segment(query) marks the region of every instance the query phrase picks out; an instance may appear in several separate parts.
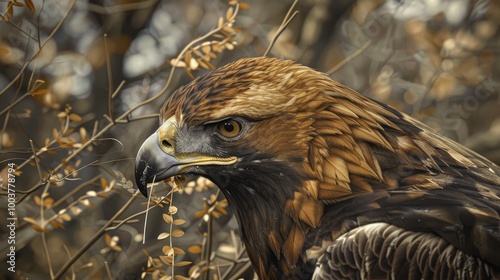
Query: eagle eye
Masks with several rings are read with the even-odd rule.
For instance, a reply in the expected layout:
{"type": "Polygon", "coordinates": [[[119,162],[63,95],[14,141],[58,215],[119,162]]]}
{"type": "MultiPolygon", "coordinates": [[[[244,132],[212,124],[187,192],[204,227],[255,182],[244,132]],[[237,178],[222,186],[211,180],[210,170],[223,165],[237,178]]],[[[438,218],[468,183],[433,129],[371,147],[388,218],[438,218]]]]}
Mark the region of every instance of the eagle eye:
{"type": "Polygon", "coordinates": [[[217,127],[222,136],[230,138],[235,137],[239,135],[242,129],[242,124],[237,121],[232,119],[228,119],[220,122],[217,127]]]}

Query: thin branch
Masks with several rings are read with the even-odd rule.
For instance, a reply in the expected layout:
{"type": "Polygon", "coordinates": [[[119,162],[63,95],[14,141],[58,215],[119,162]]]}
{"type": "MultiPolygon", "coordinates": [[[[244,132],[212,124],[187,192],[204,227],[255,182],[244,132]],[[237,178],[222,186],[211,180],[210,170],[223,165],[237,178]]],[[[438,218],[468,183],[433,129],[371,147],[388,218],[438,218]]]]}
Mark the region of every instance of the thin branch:
{"type": "Polygon", "coordinates": [[[113,93],[113,94],[111,95],[112,101],[121,90],[125,84],[127,82],[124,80],[123,79],[117,88],[113,93]]]}
{"type": "MultiPolygon", "coordinates": [[[[142,243],[145,244],[146,229],[147,225],[148,217],[150,206],[151,198],[153,191],[154,183],[156,178],[156,174],[153,178],[151,185],[151,188],[150,192],[148,196],[147,206],[146,211],[144,224],[143,237],[142,243]]],[[[147,190],[147,185],[146,187],[146,192],[147,190]]]]}
{"type": "MultiPolygon", "coordinates": [[[[170,248],[173,248],[173,240],[172,242],[173,237],[172,233],[173,229],[173,221],[170,223],[170,227],[169,244],[170,248]]],[[[175,252],[172,256],[171,275],[173,280],[174,278],[175,280],[175,275],[174,271],[175,267],[175,252]]],[[[171,191],[170,194],[170,205],[173,205],[173,197],[174,191],[171,191]]],[[[173,218],[171,219],[173,220],[173,218]]],[[[173,217],[173,214],[172,215],[173,217]]]]}
{"type": "Polygon", "coordinates": [[[46,196],[45,194],[48,194],[48,190],[51,184],[47,183],[46,183],[45,187],[41,195],[40,208],[40,218],[41,232],[42,242],[46,259],[47,259],[47,264],[49,268],[49,272],[52,279],[54,278],[54,272],[52,267],[50,255],[48,249],[48,245],[47,247],[45,232],[46,224],[44,211],[45,205],[44,201],[46,196]]]}
{"type": "Polygon", "coordinates": [[[105,266],[108,278],[110,280],[115,279],[112,276],[109,265],[107,261],[104,261],[105,266]]]}
{"type": "Polygon", "coordinates": [[[130,206],[135,199],[139,196],[140,192],[136,192],[127,202],[111,219],[106,222],[106,224],[97,231],[86,244],[81,247],[63,266],[58,272],[52,279],[57,279],[61,278],[64,274],[72,265],[76,261],[104,234],[107,228],[125,212],[130,206]]]}
{"type": "Polygon", "coordinates": [[[345,65],[353,59],[355,58],[367,49],[373,42],[372,40],[368,40],[362,47],[350,55],[332,68],[327,72],[327,75],[331,75],[332,74],[345,65]]]}
{"type": "MultiPolygon", "coordinates": [[[[71,256],[71,254],[68,247],[67,248],[66,244],[63,244],[63,246],[68,256],[69,259],[71,256]]],[[[73,267],[71,267],[72,280],[73,279],[75,279],[75,272],[73,267]]]]}
{"type": "Polygon", "coordinates": [[[123,120],[116,123],[129,123],[135,121],[143,120],[146,119],[157,118],[161,115],[157,114],[150,114],[148,115],[144,115],[139,117],[131,118],[127,118],[127,120],[123,120]]]}
{"type": "Polygon", "coordinates": [[[282,23],[273,37],[271,42],[262,57],[266,57],[269,53],[279,37],[293,19],[298,13],[298,11],[294,11],[292,15],[292,12],[299,0],[295,0],[292,4],[284,18],[282,23]]]}
{"type": "Polygon", "coordinates": [[[108,82],[108,110],[110,117],[113,121],[114,117],[113,108],[113,84],[112,73],[110,57],[108,45],[107,40],[107,34],[104,34],[104,44],[107,70],[108,82]]]}
{"type": "Polygon", "coordinates": [[[134,217],[139,216],[145,213],[146,212],[145,210],[140,212],[139,212],[123,220],[118,221],[114,221],[117,223],[115,226],[107,228],[106,231],[110,231],[118,229],[120,227],[125,224],[133,224],[139,222],[139,219],[133,219],[134,217]]]}
{"type": "Polygon", "coordinates": [[[43,176],[40,167],[39,160],[36,154],[36,152],[32,139],[29,139],[30,144],[33,154],[33,156],[35,160],[35,162],[37,169],[39,177],[40,182],[41,181],[43,180],[43,176]]]}
{"type": "Polygon", "coordinates": [[[16,77],[6,86],[0,91],[0,96],[4,94],[8,89],[18,81],[25,71],[26,69],[33,60],[40,54],[47,43],[52,40],[52,39],[63,24],[69,15],[73,8],[77,0],[73,0],[71,3],[69,8],[67,12],[63,17],[58,23],[46,39],[40,46],[40,47],[36,53],[25,63],[16,77]]]}
{"type": "MultiPolygon", "coordinates": [[[[31,39],[37,42],[38,42],[37,38],[33,37],[34,36],[24,30],[14,22],[11,19],[10,21],[9,19],[8,24],[12,25],[15,29],[21,33],[22,33],[31,39]]],[[[0,19],[3,19],[5,18],[1,15],[0,14],[0,19]]],[[[1,23],[1,20],[0,21],[1,23]]]]}
{"type": "Polygon", "coordinates": [[[51,205],[53,209],[54,208],[57,207],[59,204],[65,201],[74,194],[86,187],[93,184],[98,180],[102,178],[102,175],[98,175],[86,181],[72,189],[71,191],[67,193],[62,197],[60,198],[51,205]]]}

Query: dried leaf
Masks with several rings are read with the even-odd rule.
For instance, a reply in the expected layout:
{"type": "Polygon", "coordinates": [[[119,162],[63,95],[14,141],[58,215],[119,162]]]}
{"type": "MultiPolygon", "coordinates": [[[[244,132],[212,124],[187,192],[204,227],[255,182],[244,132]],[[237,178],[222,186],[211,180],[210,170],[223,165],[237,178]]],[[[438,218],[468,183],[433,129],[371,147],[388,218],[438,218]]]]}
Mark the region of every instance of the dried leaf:
{"type": "Polygon", "coordinates": [[[173,249],[176,256],[178,255],[182,255],[185,254],[185,251],[180,248],[176,247],[173,248],[173,249]]]}
{"type": "Polygon", "coordinates": [[[110,196],[106,194],[102,193],[97,193],[97,196],[103,198],[108,199],[110,196]]]}
{"type": "Polygon", "coordinates": [[[86,206],[93,206],[93,204],[87,199],[83,199],[85,200],[80,200],[80,204],[81,203],[86,206]]]}
{"type": "Polygon", "coordinates": [[[226,20],[229,21],[231,20],[231,18],[233,15],[234,10],[233,7],[231,7],[227,10],[226,15],[226,20]]]}
{"type": "Polygon", "coordinates": [[[74,128],[71,128],[67,130],[63,133],[63,136],[66,136],[74,132],[74,128]]]}
{"type": "Polygon", "coordinates": [[[189,68],[185,67],[184,68],[184,69],[186,73],[187,75],[188,73],[188,76],[192,79],[194,79],[194,77],[189,68]]]}
{"type": "Polygon", "coordinates": [[[239,9],[242,10],[249,10],[251,8],[250,5],[244,2],[240,2],[239,5],[239,9]]]}
{"type": "Polygon", "coordinates": [[[208,45],[204,45],[204,47],[202,44],[202,51],[206,54],[210,54],[211,52],[211,47],[208,43],[208,45]]]}
{"type": "Polygon", "coordinates": [[[228,34],[229,35],[236,33],[234,29],[228,26],[224,26],[222,29],[222,32],[224,32],[228,34]]]}
{"type": "MultiPolygon", "coordinates": [[[[203,60],[199,59],[197,60],[200,65],[205,69],[209,69],[208,65],[203,61],[203,60]]],[[[192,192],[192,189],[191,190],[192,192]]]]}
{"type": "Polygon", "coordinates": [[[176,225],[182,225],[186,223],[186,221],[182,219],[177,219],[173,221],[173,224],[176,225]]]}
{"type": "Polygon", "coordinates": [[[55,228],[64,229],[64,226],[60,223],[55,221],[51,221],[50,224],[55,228]]]}
{"type": "Polygon", "coordinates": [[[191,51],[187,51],[185,54],[184,61],[186,64],[187,65],[191,64],[190,63],[191,57],[192,59],[192,55],[191,51]]]}
{"type": "Polygon", "coordinates": [[[219,205],[221,204],[219,204],[215,206],[216,210],[225,215],[226,215],[228,214],[226,210],[221,206],[219,205]]]}
{"type": "MultiPolygon", "coordinates": [[[[192,262],[188,261],[179,261],[181,262],[176,262],[174,266],[176,267],[185,266],[192,264],[192,262]]],[[[174,278],[177,279],[190,279],[188,278],[184,278],[186,277],[176,275],[174,278]]]]}
{"type": "Polygon", "coordinates": [[[208,61],[206,61],[206,63],[210,69],[215,69],[215,66],[208,61]]]}
{"type": "Polygon", "coordinates": [[[39,232],[47,232],[47,230],[42,228],[43,227],[41,227],[37,225],[33,224],[31,225],[33,229],[39,232]]]}
{"type": "Polygon", "coordinates": [[[30,12],[34,13],[35,11],[35,7],[32,1],[33,0],[24,0],[25,3],[27,8],[31,11],[30,12]]]}
{"type": "Polygon", "coordinates": [[[59,217],[63,220],[66,221],[71,221],[71,216],[67,213],[63,214],[59,217]]]}
{"type": "Polygon", "coordinates": [[[11,3],[9,2],[7,10],[4,15],[4,18],[6,22],[9,22],[12,17],[13,17],[14,13],[13,9],[13,5],[9,4],[11,3]]]}
{"type": "Polygon", "coordinates": [[[24,4],[20,2],[12,1],[11,1],[8,3],[18,7],[24,7],[24,4]]]}
{"type": "Polygon", "coordinates": [[[214,218],[218,218],[222,215],[220,213],[216,211],[212,211],[211,214],[214,218]]]}
{"type": "Polygon", "coordinates": [[[169,214],[173,215],[177,213],[178,212],[178,208],[175,206],[169,206],[169,214]]]}
{"type": "Polygon", "coordinates": [[[186,67],[186,63],[183,61],[179,60],[177,61],[176,59],[172,59],[170,62],[173,67],[186,67]]]}
{"type": "Polygon", "coordinates": [[[192,49],[193,53],[194,54],[199,57],[201,57],[204,55],[197,49],[192,49]]]}
{"type": "Polygon", "coordinates": [[[165,255],[170,256],[174,254],[174,249],[171,247],[167,245],[162,247],[162,251],[165,255]]]}
{"type": "Polygon", "coordinates": [[[184,231],[183,231],[179,229],[174,229],[172,232],[172,236],[177,237],[182,237],[184,235],[184,231]]]}
{"type": "Polygon", "coordinates": [[[160,255],[159,257],[162,262],[170,266],[171,264],[172,266],[173,260],[173,256],[166,256],[160,255]]]}
{"type": "Polygon", "coordinates": [[[90,191],[89,191],[85,194],[88,196],[92,197],[96,197],[97,195],[98,194],[94,191],[92,190],[90,191]]]}
{"type": "Polygon", "coordinates": [[[36,205],[40,206],[41,204],[41,198],[37,195],[35,195],[34,200],[36,204],[36,205]]]}
{"type": "Polygon", "coordinates": [[[172,216],[167,214],[163,214],[163,218],[166,223],[171,224],[173,220],[172,216]]]}
{"type": "Polygon", "coordinates": [[[208,209],[208,205],[205,203],[203,203],[202,209],[194,214],[194,217],[198,219],[202,217],[207,213],[208,209]]]}
{"type": "MultiPolygon", "coordinates": [[[[31,93],[32,96],[41,95],[48,93],[48,89],[40,89],[36,91],[31,93]]],[[[66,112],[61,112],[64,113],[66,112]]],[[[58,115],[59,117],[59,114],[58,115]]]]}
{"type": "Polygon", "coordinates": [[[101,177],[100,179],[101,187],[104,191],[106,189],[108,185],[106,179],[101,177]]]}
{"type": "Polygon", "coordinates": [[[188,249],[189,252],[193,254],[197,254],[201,253],[202,249],[201,250],[201,246],[197,245],[192,245],[194,246],[190,246],[188,249]]]}
{"type": "Polygon", "coordinates": [[[159,234],[157,238],[158,240],[162,240],[169,237],[170,235],[170,233],[164,232],[160,234],[159,234]]]}
{"type": "Polygon", "coordinates": [[[28,217],[24,217],[23,220],[31,224],[37,224],[37,222],[34,218],[28,217]]]}
{"type": "Polygon", "coordinates": [[[217,57],[216,53],[212,52],[209,54],[210,59],[211,58],[214,59],[218,58],[217,57]]]}
{"type": "Polygon", "coordinates": [[[192,58],[191,58],[189,62],[189,68],[193,70],[197,70],[199,66],[199,64],[196,59],[192,58]]]}
{"type": "Polygon", "coordinates": [[[43,203],[45,207],[46,206],[48,209],[51,206],[54,201],[54,199],[49,197],[45,198],[43,203]]]}
{"type": "Polygon", "coordinates": [[[69,119],[72,121],[77,122],[79,122],[83,119],[80,116],[74,113],[72,113],[69,115],[69,119]]]}
{"type": "Polygon", "coordinates": [[[87,135],[87,132],[85,128],[83,127],[81,127],[79,131],[80,135],[82,139],[85,139],[87,135]]]}
{"type": "Polygon", "coordinates": [[[75,215],[77,215],[81,213],[82,211],[81,209],[75,206],[74,206],[70,208],[71,212],[75,215]]]}
{"type": "Polygon", "coordinates": [[[109,234],[105,234],[104,238],[105,244],[109,246],[109,245],[111,242],[111,236],[109,234]]]}

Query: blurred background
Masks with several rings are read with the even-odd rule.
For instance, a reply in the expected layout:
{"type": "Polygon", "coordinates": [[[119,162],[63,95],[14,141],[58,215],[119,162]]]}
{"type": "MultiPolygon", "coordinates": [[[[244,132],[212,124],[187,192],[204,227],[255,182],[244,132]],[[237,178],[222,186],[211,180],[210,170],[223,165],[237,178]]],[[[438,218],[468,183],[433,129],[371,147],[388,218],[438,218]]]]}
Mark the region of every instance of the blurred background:
{"type": "MultiPolygon", "coordinates": [[[[15,209],[18,224],[15,231],[16,273],[1,269],[1,279],[49,279],[58,277],[80,279],[169,279],[175,273],[177,279],[252,279],[253,273],[238,238],[238,228],[223,197],[211,183],[204,179],[194,178],[157,187],[145,224],[146,198],[134,195],[133,163],[139,146],[157,128],[159,108],[171,91],[210,70],[239,58],[263,55],[274,37],[293,2],[256,0],[247,2],[209,0],[144,0],[12,1],[2,0],[0,5],[0,175],[2,182],[0,201],[0,218],[2,226],[15,209]],[[182,58],[181,68],[174,72],[166,91],[162,92],[171,71],[171,61],[193,40],[217,28],[215,35],[195,43],[182,58]],[[15,175],[16,204],[9,206],[8,174],[15,175]],[[171,185],[183,184],[183,188],[171,197],[171,185]],[[16,164],[16,172],[7,170],[9,162],[16,164]],[[143,102],[160,94],[158,98],[143,102]]],[[[339,0],[301,0],[293,9],[299,12],[275,42],[269,56],[290,59],[327,73],[334,79],[368,96],[389,104],[429,125],[436,131],[473,149],[500,165],[500,2],[483,0],[339,0]]],[[[4,225],[1,229],[0,261],[6,263],[11,244],[6,241],[11,232],[4,225]]]]}

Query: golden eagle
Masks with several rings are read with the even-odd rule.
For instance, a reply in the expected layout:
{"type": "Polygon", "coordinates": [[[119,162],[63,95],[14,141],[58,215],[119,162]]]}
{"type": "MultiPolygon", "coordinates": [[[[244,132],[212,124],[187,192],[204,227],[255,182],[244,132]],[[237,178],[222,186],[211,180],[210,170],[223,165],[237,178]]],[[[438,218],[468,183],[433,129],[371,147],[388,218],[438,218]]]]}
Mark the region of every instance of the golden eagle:
{"type": "Polygon", "coordinates": [[[144,142],[138,153],[136,163],[136,181],[141,192],[147,196],[147,183],[183,174],[196,174],[210,179],[222,190],[236,216],[249,257],[260,279],[482,279],[500,278],[500,168],[485,158],[455,142],[433,133],[428,127],[391,107],[361,95],[321,73],[289,61],[270,58],[246,58],[226,65],[180,88],[169,97],[161,110],[161,127],[144,142]]]}

